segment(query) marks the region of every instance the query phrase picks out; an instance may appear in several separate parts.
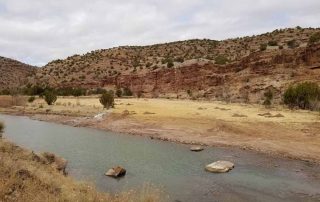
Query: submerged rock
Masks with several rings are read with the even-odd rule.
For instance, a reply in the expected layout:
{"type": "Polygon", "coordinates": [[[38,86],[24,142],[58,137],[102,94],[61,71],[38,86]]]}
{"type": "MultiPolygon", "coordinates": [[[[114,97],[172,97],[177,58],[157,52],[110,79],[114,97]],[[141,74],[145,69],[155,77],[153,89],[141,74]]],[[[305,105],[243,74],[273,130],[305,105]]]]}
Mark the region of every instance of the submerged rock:
{"type": "Polygon", "coordinates": [[[190,149],[190,150],[195,152],[199,152],[204,150],[204,148],[200,146],[192,146],[190,149]]]}
{"type": "Polygon", "coordinates": [[[126,170],[123,168],[119,166],[115,167],[111,169],[109,169],[105,174],[106,176],[115,177],[113,178],[118,178],[124,176],[126,174],[126,170]]]}
{"type": "Polygon", "coordinates": [[[234,164],[232,162],[226,161],[219,161],[215,162],[206,166],[205,169],[207,171],[215,173],[225,173],[233,169],[234,168],[234,164]]]}

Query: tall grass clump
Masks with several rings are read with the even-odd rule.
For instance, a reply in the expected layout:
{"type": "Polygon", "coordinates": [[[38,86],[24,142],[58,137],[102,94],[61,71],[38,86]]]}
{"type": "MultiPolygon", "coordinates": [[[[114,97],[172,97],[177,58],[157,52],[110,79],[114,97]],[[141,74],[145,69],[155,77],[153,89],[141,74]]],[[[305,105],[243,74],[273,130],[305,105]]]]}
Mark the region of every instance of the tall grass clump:
{"type": "Polygon", "coordinates": [[[303,109],[314,110],[318,110],[320,99],[320,88],[318,84],[313,82],[305,82],[295,85],[296,86],[291,86],[285,91],[284,96],[284,103],[290,107],[291,108],[297,107],[298,108],[303,109]]]}

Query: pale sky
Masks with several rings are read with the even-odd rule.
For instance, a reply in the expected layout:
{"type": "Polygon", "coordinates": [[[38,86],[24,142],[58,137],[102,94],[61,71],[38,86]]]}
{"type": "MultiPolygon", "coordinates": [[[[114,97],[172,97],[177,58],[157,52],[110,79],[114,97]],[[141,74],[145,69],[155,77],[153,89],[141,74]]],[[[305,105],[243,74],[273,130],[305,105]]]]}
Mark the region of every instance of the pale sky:
{"type": "Polygon", "coordinates": [[[206,38],[219,40],[234,37],[264,33],[279,28],[302,26],[303,27],[320,27],[320,0],[156,0],[132,0],[128,1],[122,0],[0,0],[0,56],[16,59],[29,64],[41,66],[54,59],[63,58],[75,54],[82,54],[92,50],[109,48],[122,45],[142,45],[197,38],[201,39],[206,38]]]}

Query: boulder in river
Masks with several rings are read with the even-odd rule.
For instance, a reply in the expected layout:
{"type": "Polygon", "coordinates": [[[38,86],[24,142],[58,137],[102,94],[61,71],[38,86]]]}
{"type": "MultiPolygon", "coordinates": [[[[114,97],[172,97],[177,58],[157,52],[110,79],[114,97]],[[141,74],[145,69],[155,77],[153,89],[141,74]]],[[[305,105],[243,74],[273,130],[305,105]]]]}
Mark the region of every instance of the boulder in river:
{"type": "Polygon", "coordinates": [[[192,146],[190,149],[190,150],[195,152],[199,152],[204,150],[204,148],[200,146],[192,146]]]}
{"type": "Polygon", "coordinates": [[[115,177],[113,178],[118,178],[124,176],[126,174],[126,170],[123,168],[119,166],[112,168],[108,170],[105,174],[106,176],[115,177]]]}
{"type": "Polygon", "coordinates": [[[234,164],[232,162],[226,161],[217,161],[213,163],[206,166],[205,169],[207,171],[215,173],[225,173],[233,169],[234,168],[234,164]]]}

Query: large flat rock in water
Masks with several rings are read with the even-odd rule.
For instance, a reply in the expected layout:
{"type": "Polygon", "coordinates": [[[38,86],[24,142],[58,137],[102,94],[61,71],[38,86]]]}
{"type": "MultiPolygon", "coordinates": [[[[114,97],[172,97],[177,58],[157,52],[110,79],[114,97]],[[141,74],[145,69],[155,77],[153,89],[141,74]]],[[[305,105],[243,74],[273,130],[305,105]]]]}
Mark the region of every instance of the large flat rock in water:
{"type": "Polygon", "coordinates": [[[193,146],[189,149],[194,152],[199,152],[204,150],[204,148],[200,146],[193,146]]]}
{"type": "Polygon", "coordinates": [[[205,170],[210,172],[217,173],[225,173],[233,169],[234,168],[234,164],[232,162],[226,161],[217,161],[215,162],[210,164],[205,167],[205,170]]]}
{"type": "Polygon", "coordinates": [[[123,168],[119,166],[115,167],[111,169],[109,169],[105,174],[106,176],[115,177],[113,178],[118,178],[124,176],[126,174],[126,170],[123,168]]]}

